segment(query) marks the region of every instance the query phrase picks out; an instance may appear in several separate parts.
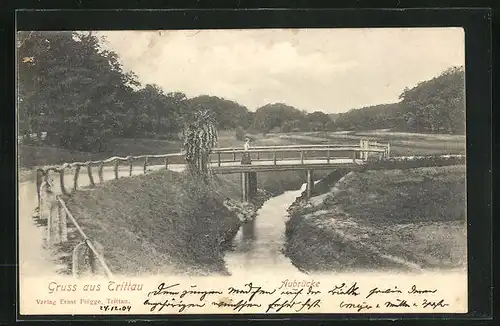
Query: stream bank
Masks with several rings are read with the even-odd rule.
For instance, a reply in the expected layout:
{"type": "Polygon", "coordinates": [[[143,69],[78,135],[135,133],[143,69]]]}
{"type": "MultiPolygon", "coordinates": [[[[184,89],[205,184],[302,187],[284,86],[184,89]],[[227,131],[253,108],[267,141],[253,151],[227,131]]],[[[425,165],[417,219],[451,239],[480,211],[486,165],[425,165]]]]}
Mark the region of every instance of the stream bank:
{"type": "Polygon", "coordinates": [[[297,199],[289,209],[289,219],[286,225],[286,234],[287,238],[285,252],[297,267],[310,272],[337,272],[367,270],[406,270],[417,271],[424,270],[465,268],[467,263],[466,254],[467,243],[465,209],[465,165],[419,168],[412,169],[351,172],[337,179],[331,176],[329,191],[318,194],[308,200],[301,198],[297,199]]]}

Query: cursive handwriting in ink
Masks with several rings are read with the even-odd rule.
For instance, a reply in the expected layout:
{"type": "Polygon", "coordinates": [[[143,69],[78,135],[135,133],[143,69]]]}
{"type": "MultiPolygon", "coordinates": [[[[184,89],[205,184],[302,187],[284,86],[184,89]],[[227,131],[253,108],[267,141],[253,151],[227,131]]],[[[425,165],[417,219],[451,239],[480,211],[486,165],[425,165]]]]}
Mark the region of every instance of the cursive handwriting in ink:
{"type": "Polygon", "coordinates": [[[406,300],[396,299],[396,302],[393,302],[387,301],[385,304],[386,307],[410,307],[406,300]]]}
{"type": "Polygon", "coordinates": [[[314,295],[321,294],[321,291],[319,290],[315,290],[310,286],[307,291],[307,294],[310,295],[314,295]]]}
{"type": "Polygon", "coordinates": [[[427,299],[424,299],[422,305],[423,308],[431,307],[433,310],[439,307],[445,307],[450,305],[444,302],[444,299],[439,300],[441,301],[436,302],[432,301],[428,301],[427,299]]]}
{"type": "Polygon", "coordinates": [[[298,289],[300,290],[285,290],[280,293],[283,295],[293,295],[292,301],[296,299],[299,294],[302,294],[303,290],[303,288],[298,289]]]}
{"type": "Polygon", "coordinates": [[[398,286],[395,286],[394,289],[386,288],[388,289],[383,289],[383,290],[376,287],[370,290],[368,296],[367,294],[366,299],[375,294],[384,294],[397,293],[401,293],[403,292],[396,287],[398,286]]]}
{"type": "MultiPolygon", "coordinates": [[[[199,300],[199,301],[203,301],[206,297],[208,295],[218,294],[222,294],[224,292],[213,290],[183,290],[180,296],[178,297],[182,298],[187,295],[200,295],[199,300]]],[[[194,286],[190,286],[192,287],[196,287],[195,284],[194,286]]]]}
{"type": "Polygon", "coordinates": [[[221,307],[231,307],[235,311],[241,312],[244,308],[259,307],[261,307],[261,304],[251,303],[250,303],[245,300],[240,300],[239,302],[235,303],[226,302],[222,301],[216,302],[212,302],[212,305],[214,305],[220,308],[221,307]]]}
{"type": "Polygon", "coordinates": [[[257,294],[264,295],[271,295],[275,293],[277,289],[271,290],[273,291],[264,290],[259,286],[254,286],[251,282],[247,284],[245,284],[245,289],[238,289],[233,287],[229,287],[228,290],[228,294],[250,294],[248,301],[251,301],[257,294]]]}
{"type": "Polygon", "coordinates": [[[276,299],[273,303],[269,304],[267,309],[266,312],[266,313],[273,309],[276,309],[276,312],[278,312],[285,308],[292,308],[296,305],[301,303],[300,302],[296,302],[292,300],[290,300],[280,301],[282,300],[281,296],[280,298],[276,299]]]}
{"type": "Polygon", "coordinates": [[[151,302],[149,298],[144,301],[144,305],[151,306],[150,311],[152,312],[156,310],[158,307],[158,312],[162,311],[163,308],[166,307],[178,308],[178,312],[182,312],[188,309],[189,308],[204,307],[206,303],[200,304],[194,303],[184,303],[183,301],[177,302],[173,302],[176,300],[171,298],[170,302],[168,299],[162,302],[151,302]]]}
{"type": "Polygon", "coordinates": [[[295,312],[299,312],[302,311],[306,306],[308,311],[309,310],[316,307],[320,307],[321,300],[319,299],[317,299],[314,301],[313,302],[311,298],[308,298],[306,302],[302,303],[299,304],[303,305],[295,312]]]}
{"type": "Polygon", "coordinates": [[[354,282],[348,289],[346,285],[347,284],[343,283],[341,285],[337,285],[332,289],[327,292],[331,294],[334,295],[351,295],[355,296],[359,295],[359,291],[358,293],[359,287],[357,286],[357,282],[354,282]]]}
{"type": "Polygon", "coordinates": [[[410,294],[419,294],[436,293],[437,291],[437,289],[430,290],[426,289],[419,289],[415,286],[417,285],[413,285],[409,291],[407,292],[410,294]]]}
{"type": "Polygon", "coordinates": [[[177,291],[170,291],[169,289],[173,288],[179,285],[179,283],[167,286],[165,283],[161,283],[157,288],[157,289],[152,291],[148,293],[148,297],[152,295],[154,296],[157,295],[177,295],[180,293],[177,291]]]}
{"type": "Polygon", "coordinates": [[[345,303],[343,300],[340,304],[340,308],[355,309],[356,309],[357,312],[359,312],[363,310],[369,310],[373,308],[373,307],[365,302],[361,303],[345,303]]]}

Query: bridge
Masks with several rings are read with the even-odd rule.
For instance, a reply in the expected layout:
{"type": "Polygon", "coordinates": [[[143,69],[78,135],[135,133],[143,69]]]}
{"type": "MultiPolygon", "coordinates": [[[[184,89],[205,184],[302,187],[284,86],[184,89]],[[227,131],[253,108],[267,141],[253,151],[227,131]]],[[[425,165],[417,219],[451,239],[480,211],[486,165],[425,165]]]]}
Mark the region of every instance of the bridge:
{"type": "MultiPolygon", "coordinates": [[[[213,148],[210,154],[209,169],[216,174],[241,174],[242,186],[242,200],[247,201],[254,196],[257,190],[257,172],[290,171],[305,171],[307,182],[306,192],[307,196],[311,196],[313,185],[313,171],[318,170],[327,170],[341,168],[349,168],[355,170],[363,168],[369,159],[381,159],[390,157],[390,144],[384,144],[363,140],[357,145],[328,144],[322,145],[255,146],[247,150],[236,148],[213,148]],[[248,155],[252,161],[248,164],[242,164],[242,155],[248,155]]],[[[37,187],[38,191],[44,178],[48,179],[49,174],[55,173],[59,174],[59,183],[60,193],[67,196],[81,186],[95,187],[97,176],[100,184],[105,181],[104,172],[108,172],[111,164],[115,180],[125,173],[129,176],[139,173],[165,168],[175,171],[182,171],[187,167],[183,152],[158,155],[145,155],[121,157],[113,157],[106,160],[68,163],[58,166],[50,166],[37,169],[37,187]],[[67,172],[73,172],[73,186],[70,192],[67,188],[68,178],[67,172]],[[80,172],[83,166],[87,171],[86,176],[80,172]],[[141,163],[142,170],[137,171],[137,162],[141,163]]]]}

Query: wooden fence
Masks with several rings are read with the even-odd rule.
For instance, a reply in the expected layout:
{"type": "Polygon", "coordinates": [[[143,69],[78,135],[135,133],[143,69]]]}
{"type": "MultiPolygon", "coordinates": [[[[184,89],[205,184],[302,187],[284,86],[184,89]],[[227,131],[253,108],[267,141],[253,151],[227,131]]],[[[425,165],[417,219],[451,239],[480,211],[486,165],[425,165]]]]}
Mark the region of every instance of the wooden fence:
{"type": "Polygon", "coordinates": [[[118,169],[121,162],[126,162],[129,167],[129,175],[132,175],[133,164],[138,160],[143,160],[142,165],[143,174],[147,172],[148,162],[152,159],[162,159],[164,166],[168,169],[169,158],[177,157],[181,154],[166,154],[164,155],[148,155],[121,157],[113,157],[106,160],[82,162],[78,162],[57,166],[41,167],[37,169],[36,180],[39,218],[47,222],[45,237],[45,243],[49,246],[68,243],[68,225],[69,221],[76,229],[81,241],[74,247],[72,255],[72,273],[75,277],[81,274],[81,270],[88,270],[94,273],[102,272],[108,277],[112,277],[112,273],[104,259],[102,249],[98,244],[87,236],[68,208],[64,199],[72,195],[79,187],[79,178],[82,168],[85,168],[89,179],[89,187],[95,187],[97,177],[100,183],[104,183],[103,169],[106,164],[113,164],[114,179],[118,179],[118,169]],[[72,191],[67,191],[65,184],[65,171],[74,170],[72,191]],[[60,192],[56,192],[50,174],[55,173],[59,175],[60,192]],[[93,176],[92,166],[98,166],[97,176],[93,176]]]}

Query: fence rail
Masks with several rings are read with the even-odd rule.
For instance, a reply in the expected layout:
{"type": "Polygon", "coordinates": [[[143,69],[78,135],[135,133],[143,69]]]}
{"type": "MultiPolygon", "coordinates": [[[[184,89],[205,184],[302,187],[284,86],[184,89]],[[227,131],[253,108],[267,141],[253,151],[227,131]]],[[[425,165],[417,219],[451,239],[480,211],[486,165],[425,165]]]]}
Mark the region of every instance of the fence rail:
{"type": "MultiPolygon", "coordinates": [[[[57,199],[62,208],[65,212],[65,215],[68,216],[75,227],[78,231],[83,240],[82,243],[85,243],[91,251],[94,258],[99,262],[103,269],[107,277],[110,278],[113,276],[111,271],[107,265],[102,255],[98,251],[94,245],[91,240],[85,233],[77,222],[76,220],[61,197],[57,196],[57,199]]],[[[73,271],[73,275],[77,276],[77,269],[74,263],[72,267],[73,271]]],[[[74,256],[77,254],[78,246],[74,248],[73,255],[74,256]]],[[[75,261],[75,259],[72,260],[75,261]]]]}

